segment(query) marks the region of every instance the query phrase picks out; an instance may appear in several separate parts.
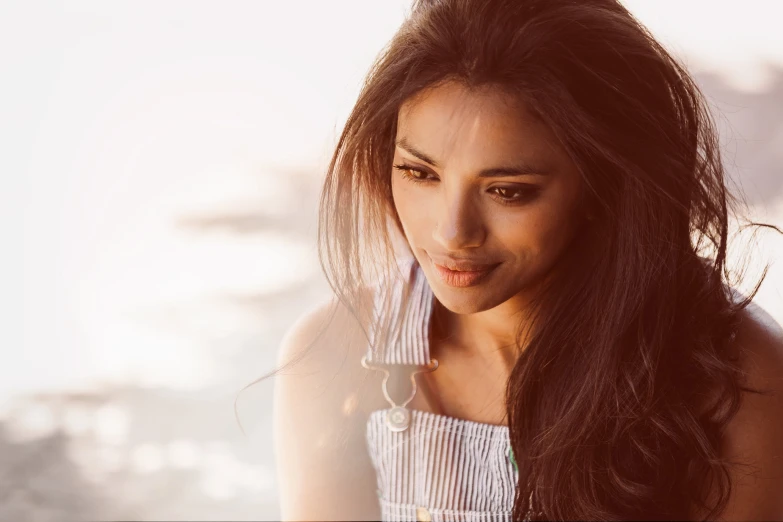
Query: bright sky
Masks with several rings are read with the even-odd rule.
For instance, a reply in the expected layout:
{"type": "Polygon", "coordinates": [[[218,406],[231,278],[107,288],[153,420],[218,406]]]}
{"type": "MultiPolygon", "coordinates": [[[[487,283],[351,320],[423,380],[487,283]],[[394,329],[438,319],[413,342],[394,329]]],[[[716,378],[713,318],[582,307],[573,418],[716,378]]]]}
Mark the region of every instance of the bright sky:
{"type": "MultiPolygon", "coordinates": [[[[173,217],[187,210],[208,210],[231,204],[252,191],[271,206],[295,203],[295,195],[268,192],[258,181],[259,171],[320,165],[353,101],[367,67],[401,21],[409,2],[397,0],[315,0],[303,2],[87,1],[5,2],[0,7],[0,63],[5,77],[0,87],[0,169],[5,183],[2,228],[8,251],[2,306],[6,361],[0,367],[0,382],[6,392],[123,378],[170,382],[176,367],[183,386],[208,379],[209,359],[185,341],[143,331],[127,320],[128,312],[144,305],[179,302],[226,289],[269,290],[290,280],[292,266],[311,271],[308,247],[277,237],[246,240],[223,237],[196,240],[178,235],[169,228],[173,217]]],[[[686,53],[693,69],[718,69],[740,89],[763,89],[765,61],[783,64],[783,33],[778,29],[783,2],[755,1],[734,2],[627,0],[628,7],[677,53],[686,53]]],[[[214,328],[234,328],[230,318],[214,328]]]]}

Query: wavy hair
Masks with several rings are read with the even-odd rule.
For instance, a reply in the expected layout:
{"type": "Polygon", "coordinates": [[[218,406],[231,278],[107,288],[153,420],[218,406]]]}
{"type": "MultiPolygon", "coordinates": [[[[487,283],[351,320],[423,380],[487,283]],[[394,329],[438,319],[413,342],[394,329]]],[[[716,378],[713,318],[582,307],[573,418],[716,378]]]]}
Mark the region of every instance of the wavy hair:
{"type": "Polygon", "coordinates": [[[410,97],[447,81],[458,81],[470,88],[493,86],[518,97],[551,128],[577,166],[588,189],[591,211],[596,217],[562,257],[530,315],[533,326],[513,369],[505,392],[510,434],[520,472],[512,518],[523,519],[532,492],[537,519],[631,519],[686,518],[696,508],[712,519],[724,509],[732,488],[728,469],[719,452],[722,431],[738,409],[742,390],[739,355],[731,350],[741,310],[749,304],[762,281],[746,299],[733,299],[726,260],[730,212],[739,215],[743,201],[728,189],[714,122],[701,92],[689,74],[617,0],[432,0],[415,2],[409,16],[373,64],[341,134],[328,167],[320,201],[319,258],[327,280],[340,301],[357,315],[373,270],[394,271],[402,228],[393,204],[390,175],[399,107],[410,97]]]}

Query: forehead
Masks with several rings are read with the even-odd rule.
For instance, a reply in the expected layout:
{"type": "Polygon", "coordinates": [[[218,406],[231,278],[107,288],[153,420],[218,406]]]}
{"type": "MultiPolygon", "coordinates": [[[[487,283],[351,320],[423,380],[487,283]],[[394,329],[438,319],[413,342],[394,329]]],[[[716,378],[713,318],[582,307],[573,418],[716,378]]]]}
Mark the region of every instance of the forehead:
{"type": "Polygon", "coordinates": [[[544,158],[562,155],[555,137],[549,128],[536,117],[524,101],[507,93],[496,87],[489,86],[471,90],[457,82],[448,82],[418,94],[405,102],[401,107],[398,116],[397,139],[402,138],[436,158],[445,160],[455,158],[477,158],[488,161],[497,161],[505,159],[544,158]]]}

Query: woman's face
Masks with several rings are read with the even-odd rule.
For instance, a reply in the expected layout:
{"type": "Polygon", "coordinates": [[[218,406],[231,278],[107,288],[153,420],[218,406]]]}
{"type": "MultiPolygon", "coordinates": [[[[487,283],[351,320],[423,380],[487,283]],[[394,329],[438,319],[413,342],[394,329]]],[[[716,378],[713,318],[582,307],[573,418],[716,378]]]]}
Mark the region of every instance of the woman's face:
{"type": "Polygon", "coordinates": [[[520,299],[521,305],[558,259],[573,238],[583,217],[581,201],[582,181],[577,169],[549,128],[531,115],[524,105],[499,90],[487,88],[471,92],[457,82],[450,82],[408,100],[399,111],[394,160],[391,174],[394,204],[408,242],[438,300],[453,312],[466,314],[488,310],[513,299],[520,299]],[[435,264],[448,264],[451,259],[466,260],[469,264],[496,265],[475,284],[449,282],[449,273],[443,274],[435,264]]]}

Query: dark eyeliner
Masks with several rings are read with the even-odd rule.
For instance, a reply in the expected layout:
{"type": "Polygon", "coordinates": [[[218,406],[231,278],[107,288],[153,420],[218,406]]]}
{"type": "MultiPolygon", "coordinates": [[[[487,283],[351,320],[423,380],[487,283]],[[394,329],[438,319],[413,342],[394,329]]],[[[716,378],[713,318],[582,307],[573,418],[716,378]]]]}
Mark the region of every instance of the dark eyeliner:
{"type": "Polygon", "coordinates": [[[540,192],[541,188],[537,186],[527,186],[523,187],[492,187],[495,189],[501,189],[515,191],[519,196],[515,198],[507,198],[497,195],[496,199],[502,204],[507,205],[520,205],[528,202],[534,199],[540,192]]]}
{"type": "Polygon", "coordinates": [[[416,172],[423,175],[427,175],[428,173],[419,168],[403,164],[399,164],[397,165],[393,165],[394,168],[400,171],[404,179],[417,183],[426,182],[431,180],[426,179],[418,178],[407,173],[407,171],[416,172]]]}
{"type": "MultiPolygon", "coordinates": [[[[493,192],[493,199],[497,200],[500,204],[507,206],[516,206],[534,199],[542,189],[537,186],[521,186],[519,187],[495,187],[489,190],[498,189],[509,190],[518,193],[520,197],[514,198],[505,198],[493,192]]],[[[396,164],[392,166],[402,173],[403,178],[414,183],[422,183],[432,181],[431,179],[421,178],[416,178],[407,172],[415,172],[425,176],[430,174],[420,168],[404,164],[396,164]]]]}

